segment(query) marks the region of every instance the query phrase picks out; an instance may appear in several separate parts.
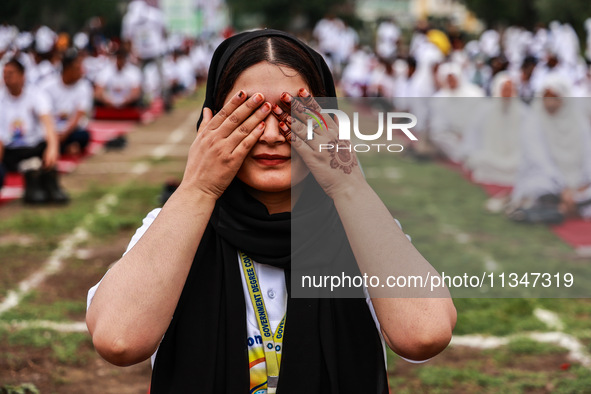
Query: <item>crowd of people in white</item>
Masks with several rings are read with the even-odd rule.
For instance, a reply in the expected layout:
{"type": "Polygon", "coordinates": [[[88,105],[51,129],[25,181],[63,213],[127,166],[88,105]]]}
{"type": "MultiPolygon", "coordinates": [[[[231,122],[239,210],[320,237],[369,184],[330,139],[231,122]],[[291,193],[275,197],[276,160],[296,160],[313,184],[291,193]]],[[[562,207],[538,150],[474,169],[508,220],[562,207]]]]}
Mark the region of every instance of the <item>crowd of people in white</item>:
{"type": "Polygon", "coordinates": [[[335,17],[328,17],[318,23],[314,32],[319,48],[330,61],[334,71],[341,76],[340,87],[346,97],[381,97],[390,108],[411,112],[418,117],[418,123],[414,130],[419,136],[420,144],[409,147],[417,157],[443,157],[465,168],[476,182],[507,187],[500,194],[489,200],[487,207],[494,211],[505,211],[513,220],[535,222],[559,222],[570,216],[591,217],[591,64],[591,18],[584,24],[589,36],[583,51],[573,26],[554,21],[548,27],[538,26],[534,32],[518,27],[509,27],[501,31],[487,30],[473,40],[464,39],[454,28],[445,33],[429,27],[426,22],[420,22],[405,42],[403,33],[392,20],[385,20],[377,26],[375,48],[358,45],[358,40],[344,22],[335,17]]]}
{"type": "MultiPolygon", "coordinates": [[[[454,27],[445,32],[430,28],[427,22],[419,21],[410,35],[388,18],[377,24],[373,46],[362,46],[357,31],[335,16],[327,16],[317,23],[312,34],[312,43],[325,58],[339,83],[340,92],[346,97],[379,97],[389,107],[413,113],[419,120],[415,130],[421,143],[409,148],[419,157],[438,155],[465,166],[476,182],[513,187],[511,196],[502,196],[515,220],[544,221],[560,220],[569,215],[591,216],[591,103],[588,98],[591,94],[591,17],[585,25],[589,37],[583,50],[573,26],[556,21],[531,31],[518,27],[486,31],[469,41],[454,27]]],[[[140,0],[133,0],[123,20],[120,41],[109,41],[81,32],[70,38],[43,26],[33,32],[19,31],[15,26],[0,26],[0,64],[4,72],[0,88],[0,189],[5,171],[24,172],[27,185],[24,198],[25,202],[68,201],[67,195],[59,186],[55,173],[55,163],[59,154],[84,152],[89,140],[86,124],[94,106],[117,108],[141,107],[159,96],[170,109],[172,95],[195,91],[198,82],[205,80],[213,50],[223,38],[192,39],[174,34],[167,36],[163,13],[140,0]]]]}
{"type": "Polygon", "coordinates": [[[192,41],[178,35],[167,35],[162,11],[139,0],[135,0],[130,3],[123,20],[120,40],[110,40],[80,32],[71,37],[64,33],[58,34],[45,25],[32,32],[21,31],[15,26],[0,26],[0,66],[4,72],[0,84],[0,190],[7,172],[20,172],[24,174],[25,182],[24,203],[68,203],[69,196],[59,185],[56,164],[59,156],[64,154],[77,155],[84,154],[90,141],[87,125],[95,107],[106,107],[118,110],[147,107],[156,98],[162,99],[166,110],[172,109],[172,97],[193,92],[198,81],[205,78],[213,50],[218,41],[214,39],[203,42],[192,41]]]}

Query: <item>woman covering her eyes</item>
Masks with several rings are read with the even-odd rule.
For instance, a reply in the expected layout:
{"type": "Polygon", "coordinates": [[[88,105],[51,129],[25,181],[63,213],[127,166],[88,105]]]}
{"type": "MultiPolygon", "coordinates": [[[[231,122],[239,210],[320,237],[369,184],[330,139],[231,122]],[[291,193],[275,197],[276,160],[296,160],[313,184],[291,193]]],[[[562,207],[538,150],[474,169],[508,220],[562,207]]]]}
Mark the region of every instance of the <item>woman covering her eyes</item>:
{"type": "Polygon", "coordinates": [[[439,275],[416,250],[365,180],[354,156],[318,151],[318,144],[335,141],[338,128],[329,117],[311,141],[305,139],[304,120],[298,96],[311,108],[320,109],[312,97],[337,97],[332,77],[322,57],[294,37],[276,30],[257,30],[236,35],[223,42],[215,52],[209,72],[204,105],[181,184],[163,207],[148,214],[124,255],[90,292],[87,322],[97,351],[107,360],[117,365],[132,365],[153,356],[151,393],[388,393],[383,341],[401,356],[411,360],[426,360],[447,347],[457,315],[447,289],[440,298],[370,298],[360,289],[356,297],[292,297],[292,278],[300,274],[294,265],[296,260],[315,273],[340,272],[352,276],[375,270],[375,261],[386,262],[389,272],[439,275]]]}

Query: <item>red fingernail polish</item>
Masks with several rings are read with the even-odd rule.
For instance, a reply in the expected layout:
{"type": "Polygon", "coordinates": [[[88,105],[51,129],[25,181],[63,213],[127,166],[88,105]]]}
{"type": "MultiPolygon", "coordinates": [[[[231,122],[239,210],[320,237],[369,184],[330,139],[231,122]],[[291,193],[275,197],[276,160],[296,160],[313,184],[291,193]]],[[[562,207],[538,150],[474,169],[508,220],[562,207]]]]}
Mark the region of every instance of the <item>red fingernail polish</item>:
{"type": "Polygon", "coordinates": [[[259,93],[257,93],[253,98],[254,102],[257,103],[257,104],[262,102],[263,100],[263,96],[259,93]]]}
{"type": "Polygon", "coordinates": [[[279,115],[283,112],[281,108],[276,104],[274,104],[273,107],[273,112],[278,115],[279,115]]]}
{"type": "Polygon", "coordinates": [[[301,97],[308,97],[310,95],[308,91],[304,88],[301,88],[298,92],[301,97]]]}
{"type": "Polygon", "coordinates": [[[245,92],[241,90],[241,91],[238,92],[238,96],[239,98],[243,98],[245,96],[245,92]]]}
{"type": "Polygon", "coordinates": [[[291,95],[289,93],[285,92],[281,95],[281,100],[287,103],[290,103],[291,101],[291,95]]]}

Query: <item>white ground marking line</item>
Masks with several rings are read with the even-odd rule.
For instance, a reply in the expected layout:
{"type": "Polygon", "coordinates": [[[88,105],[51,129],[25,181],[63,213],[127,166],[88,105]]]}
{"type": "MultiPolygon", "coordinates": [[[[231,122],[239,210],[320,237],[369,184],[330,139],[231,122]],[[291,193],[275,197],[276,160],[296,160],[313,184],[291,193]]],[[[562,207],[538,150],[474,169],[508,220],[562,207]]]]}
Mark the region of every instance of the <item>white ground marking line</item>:
{"type": "MultiPolygon", "coordinates": [[[[111,207],[118,203],[117,195],[107,194],[95,205],[95,214],[89,214],[83,220],[82,225],[76,228],[68,237],[61,241],[58,247],[51,255],[41,268],[19,283],[16,289],[9,290],[6,297],[0,304],[0,316],[7,311],[18,305],[24,296],[37,287],[49,276],[58,272],[63,268],[63,261],[76,253],[75,247],[84,241],[88,239],[89,235],[87,229],[92,223],[96,215],[104,215],[108,214],[111,207]]],[[[174,130],[169,136],[167,140],[167,144],[174,142],[178,143],[192,129],[188,126],[194,122],[195,117],[195,113],[191,113],[181,126],[174,130]]],[[[143,162],[135,165],[132,169],[132,173],[136,175],[140,175],[148,171],[150,164],[143,162]]],[[[153,151],[152,156],[155,157],[153,151]]],[[[163,154],[166,154],[170,149],[163,154]]]]}
{"type": "Polygon", "coordinates": [[[150,168],[150,164],[149,164],[145,162],[141,162],[134,165],[131,170],[131,173],[138,176],[143,174],[147,172],[150,168]]]}
{"type": "Polygon", "coordinates": [[[499,269],[499,265],[491,256],[487,255],[484,258],[484,265],[486,270],[489,271],[496,271],[499,269]]]}
{"type": "Polygon", "coordinates": [[[185,121],[178,127],[170,133],[166,141],[162,144],[154,148],[151,153],[152,158],[156,159],[160,159],[169,154],[172,149],[182,141],[188,133],[195,129],[190,126],[196,123],[196,113],[191,113],[185,121]]]}
{"type": "Polygon", "coordinates": [[[34,329],[47,329],[63,333],[82,332],[86,333],[88,330],[85,322],[59,322],[40,320],[34,321],[22,321],[0,322],[0,327],[13,330],[34,329]]]}
{"type": "Polygon", "coordinates": [[[9,290],[5,299],[0,304],[0,315],[13,308],[18,305],[22,298],[32,290],[39,286],[47,277],[60,271],[63,267],[63,261],[68,258],[74,255],[76,246],[88,239],[89,235],[87,229],[92,223],[97,215],[104,215],[108,213],[110,208],[117,203],[117,197],[111,194],[107,194],[96,204],[94,213],[86,215],[79,227],[75,228],[73,232],[66,238],[62,240],[57,248],[53,252],[40,269],[36,271],[19,283],[16,289],[9,290]]]}
{"type": "Polygon", "coordinates": [[[23,193],[24,189],[23,187],[19,186],[4,186],[0,191],[0,198],[12,199],[21,197],[23,193]]]}
{"type": "Polygon", "coordinates": [[[558,315],[551,311],[540,308],[536,308],[533,315],[549,327],[548,328],[557,331],[545,332],[532,332],[501,337],[478,335],[471,335],[453,336],[450,346],[463,346],[482,349],[491,349],[506,345],[512,340],[525,337],[538,342],[547,343],[552,343],[568,350],[568,358],[579,363],[586,368],[591,369],[591,356],[587,353],[586,348],[578,339],[571,335],[561,332],[564,328],[564,324],[558,315]]]}
{"type": "Polygon", "coordinates": [[[450,343],[451,346],[462,346],[481,349],[491,349],[503,346],[509,343],[510,339],[509,337],[486,336],[480,335],[462,335],[458,336],[454,335],[450,343]]]}
{"type": "Polygon", "coordinates": [[[450,346],[462,346],[481,349],[492,349],[507,345],[510,341],[521,338],[528,338],[537,342],[552,343],[568,350],[568,358],[579,363],[586,368],[591,369],[591,357],[586,353],[584,345],[579,342],[576,338],[568,334],[561,332],[554,331],[552,332],[532,332],[521,334],[517,334],[504,337],[477,335],[471,335],[453,336],[450,346]]]}
{"type": "Polygon", "coordinates": [[[544,309],[540,308],[536,308],[533,313],[535,317],[546,325],[550,329],[560,331],[564,330],[564,324],[560,318],[557,314],[551,311],[544,309]]]}

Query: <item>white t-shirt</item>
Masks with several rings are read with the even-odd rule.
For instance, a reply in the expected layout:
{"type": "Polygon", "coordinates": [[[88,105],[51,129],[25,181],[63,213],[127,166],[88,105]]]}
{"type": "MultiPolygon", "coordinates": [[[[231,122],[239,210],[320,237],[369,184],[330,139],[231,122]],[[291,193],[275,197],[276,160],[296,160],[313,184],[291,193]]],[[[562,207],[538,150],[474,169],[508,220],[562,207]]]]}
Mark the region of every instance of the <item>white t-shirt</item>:
{"type": "MultiPolygon", "coordinates": [[[[258,325],[243,269],[238,252],[235,258],[240,270],[246,308],[246,320],[250,377],[250,389],[253,394],[267,394],[266,383],[267,379],[266,366],[262,338],[258,325]],[[257,386],[259,389],[254,390],[257,386]]],[[[272,331],[275,332],[285,314],[287,305],[287,295],[284,272],[282,269],[254,262],[255,271],[259,280],[262,295],[272,331]]],[[[133,236],[127,248],[126,253],[136,244],[156,218],[161,209],[157,208],[151,211],[143,220],[142,225],[133,236]]],[[[366,291],[366,300],[381,340],[384,353],[384,362],[386,363],[385,343],[380,330],[380,325],[368,293],[366,291]]],[[[89,290],[87,300],[87,307],[90,305],[100,282],[89,290]]],[[[152,356],[151,361],[153,367],[157,351],[152,356]]],[[[417,361],[407,360],[414,363],[417,361]]]]}
{"type": "Polygon", "coordinates": [[[104,96],[118,106],[128,99],[133,89],[141,87],[142,81],[142,74],[139,68],[129,63],[126,63],[122,70],[118,70],[115,64],[111,64],[98,74],[95,84],[104,88],[104,96]]]}
{"type": "Polygon", "coordinates": [[[111,66],[111,59],[107,56],[100,54],[96,56],[88,56],[83,59],[82,64],[84,72],[85,77],[90,81],[94,82],[99,74],[106,68],[111,66]]]}
{"type": "MultiPolygon", "coordinates": [[[[68,119],[80,111],[87,113],[92,109],[93,91],[89,81],[82,79],[72,85],[65,85],[60,74],[49,77],[41,84],[40,88],[45,91],[50,101],[57,133],[63,133],[68,122],[68,119]]],[[[79,122],[79,127],[84,127],[88,119],[82,118],[79,122]]]]}
{"type": "Polygon", "coordinates": [[[45,140],[45,132],[40,122],[40,116],[51,114],[51,107],[46,94],[42,91],[25,86],[18,97],[12,96],[6,88],[0,94],[0,110],[2,114],[0,117],[0,140],[6,147],[11,148],[33,147],[45,140]]]}
{"type": "Polygon", "coordinates": [[[35,86],[42,82],[46,78],[53,75],[57,74],[58,72],[57,68],[48,60],[44,60],[37,64],[33,63],[26,68],[26,78],[27,84],[30,84],[31,86],[35,86]]]}

